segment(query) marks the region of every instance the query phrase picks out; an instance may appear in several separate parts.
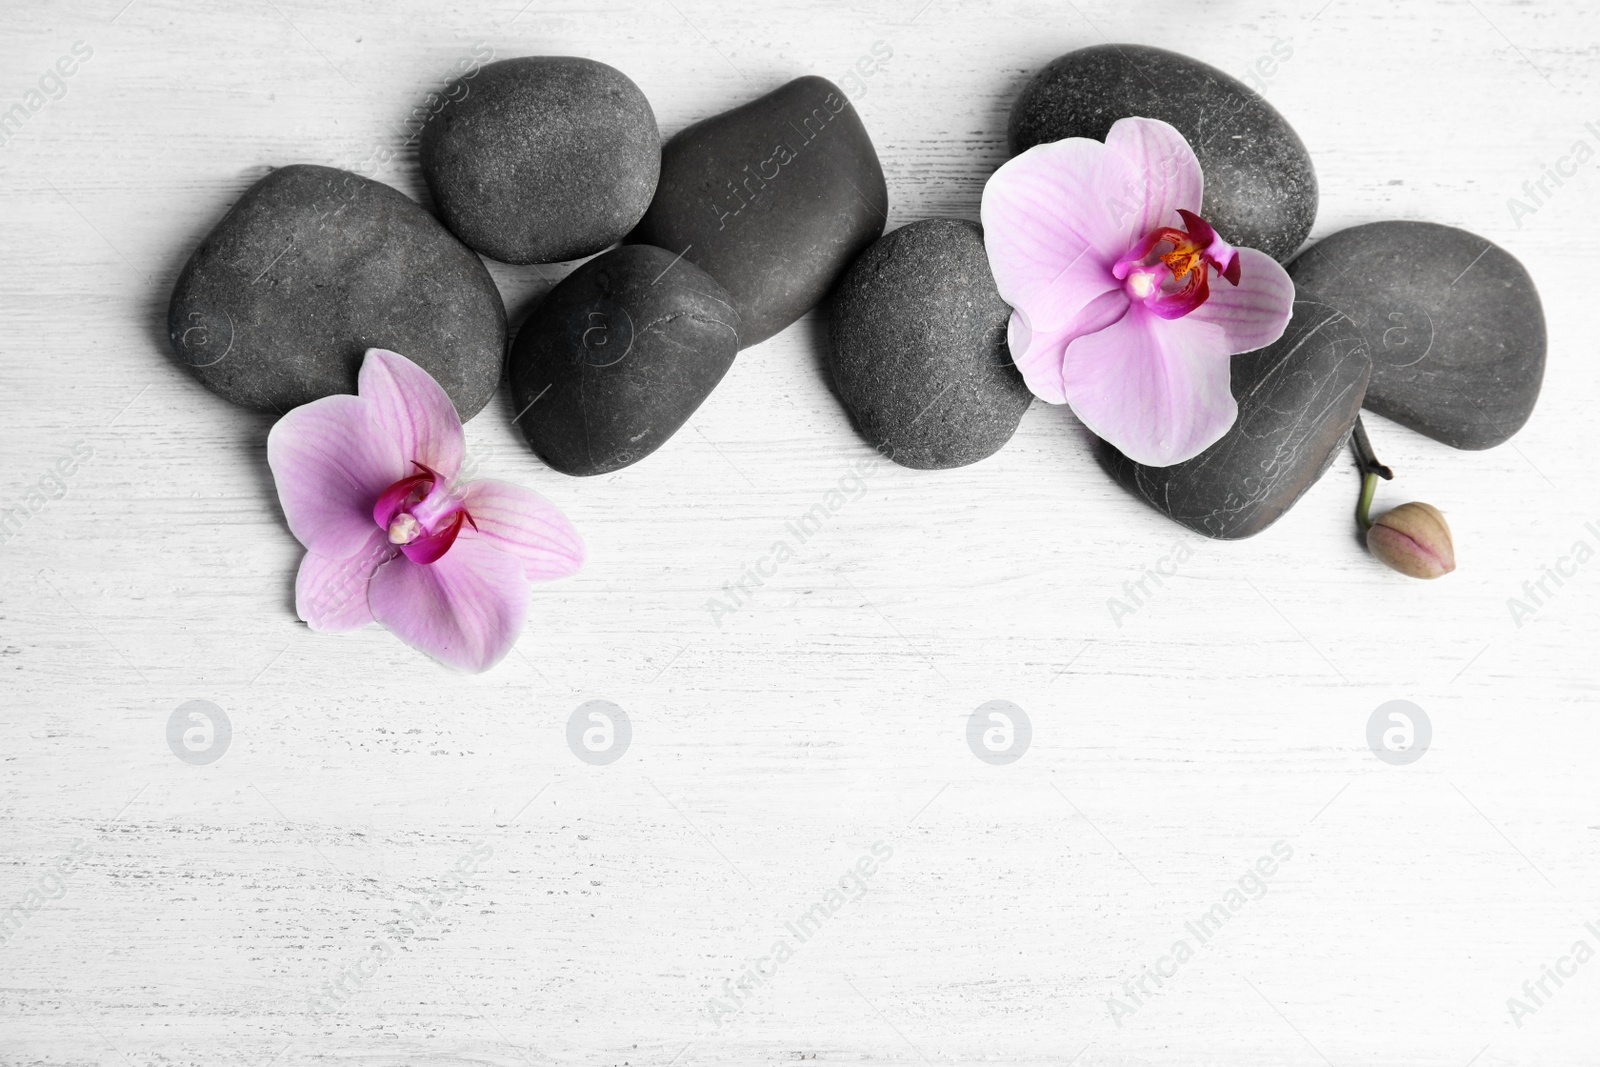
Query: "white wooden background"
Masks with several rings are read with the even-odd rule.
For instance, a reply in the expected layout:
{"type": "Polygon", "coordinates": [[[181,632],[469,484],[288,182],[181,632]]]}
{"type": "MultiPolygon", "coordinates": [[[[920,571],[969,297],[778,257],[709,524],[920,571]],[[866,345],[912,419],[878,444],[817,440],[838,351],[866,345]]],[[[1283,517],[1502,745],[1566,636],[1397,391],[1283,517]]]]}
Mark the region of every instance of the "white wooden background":
{"type": "MultiPolygon", "coordinates": [[[[0,948],[0,1063],[65,1065],[977,1063],[1592,1064],[1600,1028],[1600,960],[1587,963],[1519,1026],[1506,1003],[1600,924],[1596,562],[1587,562],[1519,628],[1506,603],[1581,540],[1597,546],[1595,162],[1516,226],[1506,202],[1581,141],[1600,146],[1600,9],[1564,0],[1074,0],[533,0],[8,1],[0,12],[0,111],[82,40],[94,53],[0,153],[3,504],[22,502],[76,446],[93,453],[0,549],[0,906],[27,913],[0,948]],[[195,242],[270,165],[355,162],[407,140],[400,123],[480,41],[500,56],[582,53],[622,68],[644,88],[666,134],[807,72],[840,79],[881,40],[894,54],[855,96],[888,172],[894,226],[930,215],[975,216],[1015,92],[1049,58],[1106,39],[1184,48],[1240,76],[1283,39],[1294,51],[1265,84],[1313,152],[1324,192],[1316,235],[1389,216],[1457,223],[1503,243],[1533,271],[1550,317],[1550,364],[1543,404],[1510,446],[1462,454],[1369,416],[1380,454],[1401,473],[1381,501],[1429,500],[1450,514],[1461,570],[1427,585],[1379,569],[1353,539],[1347,458],[1272,531],[1241,544],[1194,542],[1176,577],[1118,627],[1106,604],[1185,537],[1102,475],[1067,413],[1036,404],[1005,451],[973,468],[934,474],[884,467],[745,608],[715,624],[705,606],[869,452],[826,387],[815,316],[745,354],[689,427],[646,463],[590,481],[550,473],[513,435],[504,394],[467,428],[478,469],[536,487],[567,510],[592,548],[585,572],[539,591],[533,621],[507,662],[480,678],[451,675],[377,629],[342,638],[309,633],[291,613],[297,546],[279,515],[263,448],[269,421],[223,404],[174,365],[163,328],[169,287],[195,242]],[[1119,1026],[1106,1006],[1280,840],[1294,856],[1198,956],[1119,1026]],[[894,854],[829,924],[719,1027],[706,1008],[877,840],[894,854]],[[587,699],[614,700],[633,720],[632,748],[609,767],[580,763],[564,741],[568,714],[587,699]],[[1031,750],[1007,767],[980,763],[963,740],[972,709],[997,697],[1019,703],[1035,727],[1031,750]],[[1365,745],[1367,717],[1389,699],[1414,700],[1433,721],[1433,747],[1407,768],[1382,764],[1365,745]],[[234,733],[221,760],[193,767],[167,748],[168,716],[190,698],[222,707],[234,733]],[[319,1014],[312,999],[347,974],[345,1003],[319,1014]]],[[[493,266],[516,324],[563,270],[493,266]]],[[[423,197],[411,149],[377,176],[423,197]]]]}

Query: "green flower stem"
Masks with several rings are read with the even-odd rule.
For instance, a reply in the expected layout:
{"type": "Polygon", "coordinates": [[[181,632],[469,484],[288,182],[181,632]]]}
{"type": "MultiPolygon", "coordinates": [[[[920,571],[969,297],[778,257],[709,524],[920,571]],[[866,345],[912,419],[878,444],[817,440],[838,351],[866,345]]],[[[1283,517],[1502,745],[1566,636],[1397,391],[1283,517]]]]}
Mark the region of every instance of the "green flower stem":
{"type": "Polygon", "coordinates": [[[1361,493],[1356,510],[1356,517],[1359,525],[1363,532],[1369,530],[1373,524],[1370,518],[1370,511],[1374,498],[1380,475],[1374,472],[1364,473],[1361,493]]]}
{"type": "Polygon", "coordinates": [[[1394,476],[1392,470],[1380,462],[1376,456],[1361,419],[1358,414],[1351,436],[1351,446],[1358,462],[1358,468],[1362,476],[1362,488],[1356,511],[1356,518],[1363,533],[1372,527],[1370,512],[1379,479],[1392,480],[1394,476]]]}

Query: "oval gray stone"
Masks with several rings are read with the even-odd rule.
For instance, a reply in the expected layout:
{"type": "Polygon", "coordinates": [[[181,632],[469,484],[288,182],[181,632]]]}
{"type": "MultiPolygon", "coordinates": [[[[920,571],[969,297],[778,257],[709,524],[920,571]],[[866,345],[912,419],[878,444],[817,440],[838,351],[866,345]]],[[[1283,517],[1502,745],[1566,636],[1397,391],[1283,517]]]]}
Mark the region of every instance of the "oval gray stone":
{"type": "Polygon", "coordinates": [[[1325,473],[1348,440],[1360,410],[1371,367],[1365,339],[1353,322],[1334,307],[1297,299],[1290,324],[1281,340],[1262,350],[1232,357],[1231,387],[1240,411],[1235,425],[1204,453],[1182,463],[1158,469],[1135,463],[1104,441],[1097,441],[1097,455],[1104,468],[1129,491],[1178,523],[1209,538],[1231,540],[1253,536],[1276,522],[1325,473]]]}
{"type": "Polygon", "coordinates": [[[605,64],[579,57],[522,57],[492,63],[446,88],[447,104],[425,128],[419,148],[419,163],[443,221],[463,242],[484,255],[510,264],[544,263],[581,258],[609,247],[633,229],[651,202],[660,169],[661,145],[654,114],[641,89],[623,73],[605,64]]]}
{"type": "Polygon", "coordinates": [[[536,453],[555,470],[576,476],[603,474],[626,467],[658,449],[685,423],[725,375],[738,351],[738,313],[728,293],[703,271],[670,252],[650,246],[630,245],[607,252],[582,265],[554,288],[519,331],[510,359],[511,387],[521,429],[536,453]]]}
{"type": "Polygon", "coordinates": [[[1453,447],[1479,451],[1505,442],[1527,422],[1539,396],[1546,362],[1547,336],[1541,302],[1531,277],[1519,261],[1499,246],[1465,230],[1427,222],[1385,221],[1344,229],[1314,245],[1287,267],[1297,286],[1345,312],[1364,331],[1375,362],[1365,407],[1453,447]]]}
{"type": "Polygon", "coordinates": [[[1083,48],[1057,58],[1031,80],[1013,106],[1008,137],[1012,154],[1072,136],[1104,140],[1116,120],[1140,116],[1166,121],[1184,135],[1197,156],[1205,181],[1201,213],[1229,243],[1262,251],[1282,261],[1292,256],[1311,232],[1318,206],[1318,185],[1309,153],[1290,125],[1264,98],[1230,75],[1186,55],[1141,45],[1111,44],[1083,48]]]}
{"type": "Polygon", "coordinates": [[[974,463],[998,451],[1012,436],[1032,397],[1009,355],[1005,333],[1011,310],[1000,296],[991,273],[979,224],[959,219],[931,219],[914,222],[881,238],[857,260],[841,281],[832,303],[829,366],[837,389],[858,430],[885,456],[910,469],[945,469],[974,463]]]}
{"type": "Polygon", "coordinates": [[[494,392],[503,366],[507,329],[503,300],[482,262],[418,205],[391,187],[349,172],[321,166],[295,165],[277,169],[253,185],[196,248],[176,283],[169,307],[168,330],[176,356],[202,384],[227,400],[255,410],[279,412],[335,393],[354,393],[364,352],[373,346],[400,352],[428,371],[448,393],[464,421],[482,409],[494,392]]]}
{"type": "Polygon", "coordinates": [[[887,220],[887,189],[879,160],[866,129],[845,93],[826,79],[812,76],[799,78],[750,103],[692,125],[670,140],[663,150],[661,178],[651,207],[630,239],[679,253],[717,280],[733,297],[741,313],[743,345],[751,346],[774,335],[820,303],[854,258],[880,235],[887,220]]]}

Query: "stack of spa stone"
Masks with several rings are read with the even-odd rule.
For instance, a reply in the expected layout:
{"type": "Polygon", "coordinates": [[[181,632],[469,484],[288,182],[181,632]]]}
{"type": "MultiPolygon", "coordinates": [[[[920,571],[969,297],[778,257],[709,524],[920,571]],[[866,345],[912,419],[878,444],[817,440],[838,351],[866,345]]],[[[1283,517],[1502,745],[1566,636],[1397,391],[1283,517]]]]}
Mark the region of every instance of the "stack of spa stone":
{"type": "MultiPolygon", "coordinates": [[[[1151,47],[1105,45],[1069,52],[1037,74],[1014,103],[1008,135],[1011,155],[1071,136],[1104,139],[1114,122],[1133,115],[1165,120],[1183,134],[1196,153],[1205,180],[1203,214],[1230,243],[1263,251],[1286,263],[1298,291],[1292,319],[1282,339],[1266,349],[1233,357],[1231,386],[1240,412],[1231,431],[1199,457],[1162,469],[1137,464],[1103,441],[1097,445],[1102,466],[1124,487],[1182,525],[1212,538],[1237,539],[1259,533],[1283,515],[1333,463],[1364,406],[1458,449],[1485,449],[1504,442],[1527,421],[1539,393],[1547,348],[1542,308],[1529,275],[1510,253],[1467,231],[1423,222],[1378,222],[1343,231],[1300,253],[1317,215],[1318,186],[1308,151],[1284,118],[1248,86],[1192,58],[1151,47]]],[[[907,225],[876,242],[845,275],[833,303],[831,363],[837,388],[864,436],[906,466],[943,468],[982,460],[1009,440],[1030,398],[1009,358],[1005,339],[1010,312],[992,284],[979,226],[958,220],[930,219],[907,225]]]]}
{"type": "Polygon", "coordinates": [[[362,353],[374,346],[401,352],[432,373],[468,420],[487,404],[502,374],[508,331],[503,301],[478,255],[516,265],[589,259],[552,290],[519,331],[510,349],[510,377],[519,424],[533,449],[554,468],[575,476],[612,472],[650,455],[680,428],[721,380],[738,351],[776,334],[823,300],[840,274],[882,231],[888,207],[884,177],[870,138],[842,90],[820,78],[802,77],[759,99],[685,129],[663,148],[650,104],[629,77],[602,63],[573,57],[532,57],[496,62],[473,72],[471,85],[454,85],[423,135],[419,159],[440,220],[386,185],[340,170],[303,164],[277,169],[251,188],[194,252],[171,297],[169,325],[174,350],[200,381],[225,398],[255,409],[279,412],[328,394],[354,391],[362,353]]]}
{"type": "MultiPolygon", "coordinates": [[[[478,255],[517,265],[587,260],[549,293],[518,331],[508,357],[516,418],[531,447],[553,468],[575,476],[612,472],[647,457],[679,430],[725,375],[738,351],[771,337],[826,300],[831,321],[828,361],[838,394],[866,442],[907,468],[940,469],[975,463],[1002,448],[1032,399],[1007,352],[1008,309],[991,277],[980,226],[960,219],[926,219],[882,236],[889,209],[884,175],[869,135],[842,89],[811,76],[688,127],[662,147],[650,102],[622,72],[586,58],[530,56],[476,69],[424,130],[419,159],[440,219],[388,186],[340,169],[298,164],[276,170],[251,187],[194,252],[173,292],[168,323],[176,355],[213,392],[251,409],[280,412],[330,393],[351,392],[366,348],[398,350],[433,374],[467,420],[489,403],[506,360],[508,329],[503,301],[478,255]]],[[[1241,82],[1190,58],[1139,46],[1103,46],[1068,53],[1037,74],[1014,105],[1009,136],[1011,153],[1067,137],[1102,137],[1120,117],[1165,119],[1190,140],[1206,178],[1204,213],[1226,239],[1285,260],[1300,290],[1292,323],[1281,342],[1233,361],[1239,423],[1201,457],[1164,469],[1143,468],[1104,445],[1101,461],[1121,483],[1180,523],[1213,537],[1245,537],[1267,527],[1308,489],[1343,445],[1363,404],[1457,448],[1486,448],[1505,440],[1529,417],[1545,362],[1542,310],[1527,274],[1509,254],[1470,233],[1425,223],[1385,221],[1341,232],[1294,259],[1314,223],[1319,192],[1308,152],[1283,117],[1241,82]]]]}

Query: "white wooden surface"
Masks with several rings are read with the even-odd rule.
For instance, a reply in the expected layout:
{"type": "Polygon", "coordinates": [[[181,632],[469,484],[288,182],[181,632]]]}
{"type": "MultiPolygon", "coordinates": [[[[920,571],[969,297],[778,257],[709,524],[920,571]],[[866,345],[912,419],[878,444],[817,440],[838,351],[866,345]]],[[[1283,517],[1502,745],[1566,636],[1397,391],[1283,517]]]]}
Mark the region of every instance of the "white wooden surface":
{"type": "MultiPolygon", "coordinates": [[[[3,503],[48,499],[0,549],[0,907],[26,912],[0,948],[0,1061],[9,1064],[731,1064],[776,1063],[1591,1064],[1600,1027],[1600,961],[1586,963],[1518,1026],[1506,1002],[1600,925],[1600,817],[1595,714],[1598,562],[1586,562],[1519,628],[1506,601],[1600,529],[1595,476],[1595,165],[1591,160],[1517,227],[1505,202],[1581,141],[1600,146],[1600,10],[1556,0],[1279,0],[1274,3],[1082,0],[620,0],[346,1],[10,0],[0,12],[0,110],[83,41],[94,53],[0,152],[3,503]],[[815,317],[746,353],[690,426],[649,461],[599,480],[550,473],[513,437],[504,395],[467,428],[480,470],[538,487],[581,526],[593,558],[576,579],[544,588],[516,654],[484,677],[452,676],[376,629],[343,638],[310,634],[291,614],[297,547],[278,513],[262,446],[269,422],[215,400],[172,362],[163,329],[169,287],[194,243],[269,165],[353,162],[405,143],[404,119],[482,41],[498,55],[585,54],[620,66],[647,91],[666,134],[808,71],[840,80],[880,40],[894,52],[856,97],[889,176],[893,225],[938,213],[973,217],[1018,87],[1055,54],[1107,38],[1185,48],[1241,76],[1281,38],[1293,46],[1264,89],[1312,148],[1324,192],[1316,236],[1377,217],[1425,218],[1474,228],[1524,259],[1546,299],[1552,352],[1543,404],[1510,446],[1469,455],[1370,418],[1380,454],[1402,474],[1381,499],[1432,501],[1451,516],[1461,570],[1429,586],[1378,569],[1353,539],[1348,460],[1262,538],[1238,544],[1194,542],[1175,576],[1119,627],[1106,605],[1185,538],[1102,476],[1068,414],[1036,404],[1002,454],[969,469],[931,474],[884,466],[743,609],[714,623],[706,605],[869,452],[826,387],[815,317]],[[894,856],[735,1013],[715,1025],[707,1006],[877,841],[894,856]],[[1216,937],[1119,1026],[1106,1007],[1281,840],[1294,854],[1216,937]],[[586,699],[614,700],[633,720],[632,748],[609,767],[582,764],[565,744],[566,717],[586,699]],[[1032,749],[1008,767],[980,763],[963,740],[968,714],[996,697],[1016,701],[1033,720],[1032,749]],[[1397,697],[1426,709],[1434,745],[1415,765],[1392,768],[1367,751],[1368,715],[1397,697]],[[232,721],[231,747],[208,767],[180,762],[164,740],[169,715],[188,699],[212,700],[232,721]],[[49,472],[76,447],[93,453],[56,489],[49,472]],[[313,999],[343,980],[341,1005],[313,999]]],[[[515,324],[562,270],[494,267],[515,324]]],[[[412,150],[378,176],[422,196],[412,150]]]]}

